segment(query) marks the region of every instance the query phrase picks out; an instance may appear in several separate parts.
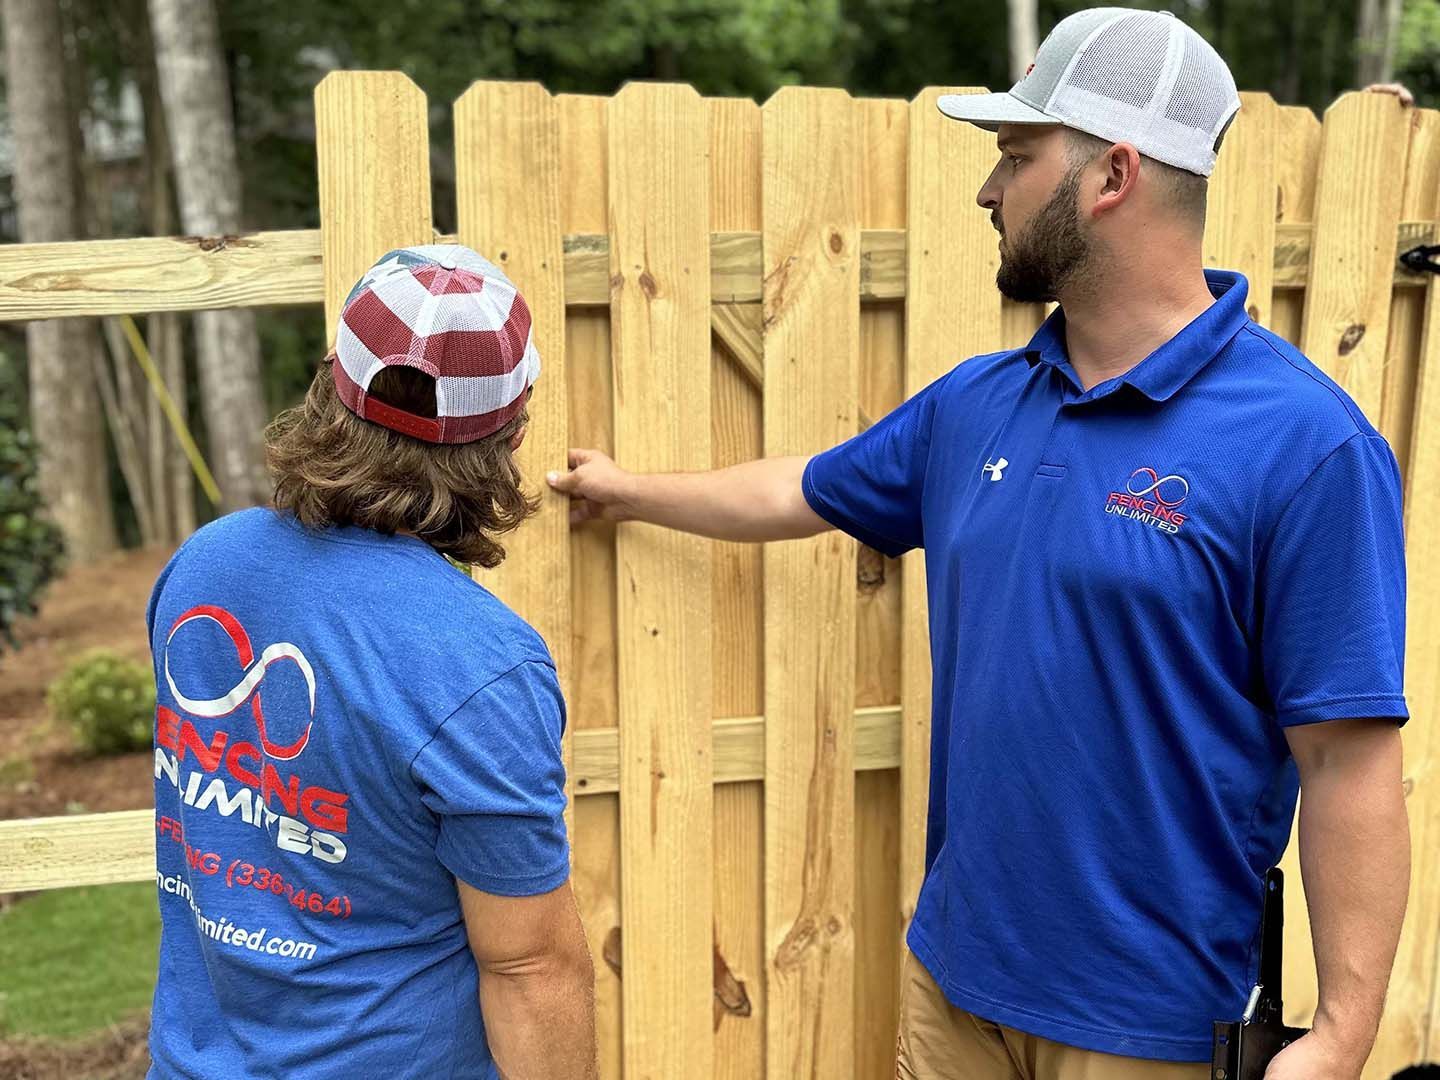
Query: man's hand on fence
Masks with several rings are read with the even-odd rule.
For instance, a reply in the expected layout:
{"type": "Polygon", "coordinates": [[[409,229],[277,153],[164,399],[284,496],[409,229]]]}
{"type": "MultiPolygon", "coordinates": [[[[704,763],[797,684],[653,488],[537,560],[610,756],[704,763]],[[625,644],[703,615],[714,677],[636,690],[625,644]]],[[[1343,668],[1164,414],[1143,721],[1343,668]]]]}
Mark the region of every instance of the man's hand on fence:
{"type": "Polygon", "coordinates": [[[633,484],[633,477],[602,451],[590,449],[571,449],[568,454],[570,471],[565,473],[552,471],[546,474],[546,481],[552,489],[571,498],[570,521],[573,526],[594,519],[621,521],[633,516],[626,496],[633,484]]]}
{"type": "Polygon", "coordinates": [[[1416,104],[1413,94],[1405,85],[1398,83],[1374,83],[1364,88],[1365,92],[1385,93],[1394,95],[1398,98],[1402,106],[1408,107],[1416,104]]]}

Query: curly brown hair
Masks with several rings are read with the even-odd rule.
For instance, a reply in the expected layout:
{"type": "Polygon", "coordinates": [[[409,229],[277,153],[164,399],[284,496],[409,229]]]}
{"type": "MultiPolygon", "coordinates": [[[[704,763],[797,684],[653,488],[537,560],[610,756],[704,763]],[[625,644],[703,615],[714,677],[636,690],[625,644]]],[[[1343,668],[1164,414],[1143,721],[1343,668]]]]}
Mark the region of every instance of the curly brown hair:
{"type": "MultiPolygon", "coordinates": [[[[516,528],[538,509],[539,497],[526,493],[510,442],[529,420],[526,407],[494,434],[466,444],[429,444],[359,418],[342,403],[334,387],[331,355],[322,364],[301,404],[277,415],[265,432],[267,465],[274,482],[274,507],[292,513],[305,526],[353,525],[386,533],[409,532],[452,559],[491,568],[503,561],[506,549],[495,538],[516,528]]],[[[391,405],[421,416],[436,416],[434,380],[411,368],[394,366],[377,373],[368,393],[391,405]]]]}

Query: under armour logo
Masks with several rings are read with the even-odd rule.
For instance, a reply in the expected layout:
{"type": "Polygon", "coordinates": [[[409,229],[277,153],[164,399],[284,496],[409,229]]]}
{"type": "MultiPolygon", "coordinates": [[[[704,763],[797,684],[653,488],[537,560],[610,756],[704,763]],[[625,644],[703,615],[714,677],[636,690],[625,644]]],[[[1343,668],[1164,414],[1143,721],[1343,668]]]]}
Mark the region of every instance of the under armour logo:
{"type": "Polygon", "coordinates": [[[1009,464],[1008,460],[1002,457],[995,462],[988,462],[983,466],[982,473],[987,474],[992,482],[999,482],[1003,477],[1003,471],[1009,464]]]}

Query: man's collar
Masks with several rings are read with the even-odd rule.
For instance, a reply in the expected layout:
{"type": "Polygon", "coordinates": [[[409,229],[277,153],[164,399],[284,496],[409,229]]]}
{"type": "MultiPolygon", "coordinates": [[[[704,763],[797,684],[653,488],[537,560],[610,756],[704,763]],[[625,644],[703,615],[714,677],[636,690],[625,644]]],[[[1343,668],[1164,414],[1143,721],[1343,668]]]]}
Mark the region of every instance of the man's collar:
{"type": "MultiPolygon", "coordinates": [[[[1204,270],[1205,278],[1215,302],[1176,334],[1119,378],[1154,401],[1164,401],[1173,395],[1221,351],[1250,318],[1245,307],[1249,284],[1243,275],[1230,271],[1204,270]]],[[[1043,362],[1057,367],[1069,361],[1065,346],[1065,323],[1063,309],[1057,308],[1043,323],[1025,350],[1025,357],[1031,367],[1043,362]]]]}

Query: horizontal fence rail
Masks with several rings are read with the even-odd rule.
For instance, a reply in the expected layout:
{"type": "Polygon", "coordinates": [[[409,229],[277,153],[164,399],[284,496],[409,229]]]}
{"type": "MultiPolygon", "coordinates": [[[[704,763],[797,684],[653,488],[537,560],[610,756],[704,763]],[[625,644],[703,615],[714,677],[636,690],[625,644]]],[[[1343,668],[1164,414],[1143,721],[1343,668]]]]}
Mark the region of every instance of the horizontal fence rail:
{"type": "MultiPolygon", "coordinates": [[[[0,322],[234,308],[319,304],[325,300],[320,230],[293,230],[213,237],[138,238],[0,245],[0,322]]],[[[761,235],[757,232],[712,232],[710,244],[710,297],[713,304],[758,302],[761,298],[761,235]]],[[[609,238],[603,234],[570,234],[563,237],[564,302],[568,306],[605,306],[610,303],[609,238]]],[[[861,231],[859,297],[865,302],[903,299],[906,293],[906,233],[899,229],[870,229],[861,231]]],[[[1277,225],[1273,287],[1302,290],[1309,281],[1313,225],[1277,225]]],[[[1431,220],[1401,221],[1396,234],[1393,282],[1402,286],[1425,286],[1428,275],[1410,270],[1398,261],[1400,253],[1440,239],[1440,225],[1431,220]]],[[[435,243],[457,243],[457,236],[436,234],[435,243]]]]}
{"type": "MultiPolygon", "coordinates": [[[[155,873],[154,812],[130,811],[0,821],[0,894],[73,886],[147,880],[155,873]]],[[[758,716],[714,720],[712,732],[715,784],[727,784],[762,780],[765,774],[765,718],[758,716]]],[[[573,737],[573,763],[571,777],[576,796],[610,795],[620,790],[620,732],[612,728],[578,730],[573,737]]],[[[891,769],[900,764],[900,711],[898,707],[869,707],[854,711],[855,771],[891,769]]]]}

